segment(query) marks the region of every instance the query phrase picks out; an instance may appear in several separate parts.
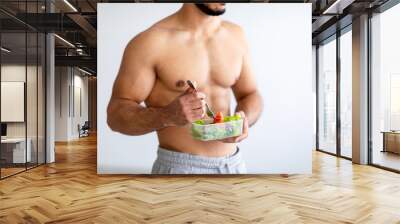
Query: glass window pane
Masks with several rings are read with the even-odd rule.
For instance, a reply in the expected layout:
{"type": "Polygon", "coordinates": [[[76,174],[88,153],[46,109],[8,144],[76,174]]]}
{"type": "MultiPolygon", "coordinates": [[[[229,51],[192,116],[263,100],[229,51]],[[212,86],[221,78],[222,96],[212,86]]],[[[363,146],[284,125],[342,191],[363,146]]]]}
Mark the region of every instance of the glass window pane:
{"type": "Polygon", "coordinates": [[[45,36],[43,33],[39,33],[38,38],[39,38],[38,43],[38,79],[37,77],[38,85],[38,164],[42,164],[45,163],[45,61],[46,57],[45,50],[45,36]]]}
{"type": "MultiPolygon", "coordinates": [[[[29,168],[37,166],[38,162],[38,59],[38,34],[35,30],[31,29],[27,29],[27,78],[26,82],[27,88],[27,97],[26,101],[27,107],[26,106],[27,116],[27,142],[29,145],[31,153],[30,154],[30,160],[27,164],[28,169],[29,168]]],[[[27,2],[26,12],[31,14],[39,12],[39,6],[37,1],[27,2]]],[[[28,18],[34,23],[38,22],[33,20],[37,17],[31,17],[33,18],[28,18]]]]}
{"type": "Polygon", "coordinates": [[[318,63],[319,67],[318,76],[319,74],[318,81],[318,94],[319,127],[318,132],[319,130],[319,149],[332,153],[336,153],[336,41],[334,40],[322,45],[320,45],[318,49],[318,63]]]}
{"type": "Polygon", "coordinates": [[[352,34],[351,30],[340,37],[340,67],[341,71],[340,73],[341,77],[340,88],[340,108],[341,112],[340,116],[341,124],[341,155],[351,158],[352,156],[352,34]]]}
{"type": "Polygon", "coordinates": [[[392,8],[380,14],[374,15],[372,19],[372,72],[372,131],[372,163],[393,169],[400,170],[400,104],[400,64],[398,59],[400,58],[400,32],[398,32],[400,21],[400,5],[397,5],[392,8]]]}
{"type": "Polygon", "coordinates": [[[26,32],[12,33],[3,33],[1,35],[1,48],[7,50],[1,50],[1,117],[2,130],[1,151],[1,167],[2,178],[25,170],[26,161],[30,161],[30,151],[29,144],[26,144],[26,131],[25,108],[26,78],[26,32]]]}
{"type": "Polygon", "coordinates": [[[38,117],[37,109],[37,105],[38,91],[37,84],[38,76],[37,78],[38,69],[37,65],[38,61],[37,42],[38,40],[36,32],[28,32],[27,35],[27,82],[26,80],[27,88],[27,97],[26,101],[27,105],[27,142],[31,145],[29,145],[31,153],[30,154],[30,160],[27,164],[28,168],[33,167],[37,165],[37,148],[38,150],[37,135],[38,130],[37,121],[37,115],[38,117]]]}
{"type": "MultiPolygon", "coordinates": [[[[0,30],[1,58],[0,63],[1,67],[0,86],[2,97],[0,109],[2,115],[1,120],[1,124],[2,138],[0,146],[0,177],[2,178],[16,173],[45,162],[45,65],[45,35],[17,20],[10,17],[0,11],[0,18],[7,21],[0,24],[0,30]]],[[[13,14],[34,13],[41,13],[45,12],[45,0],[39,1],[0,1],[0,6],[13,14]]]]}

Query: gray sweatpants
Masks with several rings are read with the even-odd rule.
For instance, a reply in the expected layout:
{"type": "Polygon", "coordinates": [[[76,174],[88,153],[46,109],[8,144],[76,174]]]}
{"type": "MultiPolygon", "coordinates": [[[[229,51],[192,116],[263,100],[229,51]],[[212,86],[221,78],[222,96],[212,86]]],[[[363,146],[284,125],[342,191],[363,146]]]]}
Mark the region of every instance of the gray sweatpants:
{"type": "Polygon", "coordinates": [[[157,157],[152,168],[152,174],[242,174],[246,173],[246,168],[242,158],[240,151],[238,147],[234,154],[226,156],[220,157],[208,157],[172,151],[160,147],[158,148],[157,157]]]}

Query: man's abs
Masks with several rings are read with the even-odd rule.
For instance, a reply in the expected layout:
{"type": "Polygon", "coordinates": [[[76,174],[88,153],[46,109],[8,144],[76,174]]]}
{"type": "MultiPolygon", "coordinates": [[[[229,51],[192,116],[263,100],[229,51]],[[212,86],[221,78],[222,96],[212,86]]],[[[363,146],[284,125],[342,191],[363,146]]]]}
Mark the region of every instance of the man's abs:
{"type": "Polygon", "coordinates": [[[197,155],[212,157],[219,157],[229,155],[235,152],[236,144],[232,143],[224,143],[220,141],[201,141],[193,139],[191,135],[190,125],[179,127],[170,127],[162,129],[157,132],[160,147],[170,150],[175,151],[187,153],[197,155]]]}

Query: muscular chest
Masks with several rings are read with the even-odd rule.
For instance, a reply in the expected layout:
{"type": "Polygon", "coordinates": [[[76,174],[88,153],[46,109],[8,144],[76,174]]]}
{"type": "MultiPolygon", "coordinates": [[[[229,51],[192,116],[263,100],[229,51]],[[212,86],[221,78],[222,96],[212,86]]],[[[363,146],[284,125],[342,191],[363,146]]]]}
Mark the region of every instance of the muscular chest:
{"type": "Polygon", "coordinates": [[[162,61],[161,59],[157,66],[157,74],[160,82],[162,82],[168,89],[180,91],[187,88],[186,87],[183,81],[189,80],[196,81],[200,89],[212,85],[228,88],[235,83],[240,74],[242,63],[242,53],[240,48],[231,41],[227,41],[219,43],[216,41],[210,41],[208,42],[182,42],[172,43],[163,54],[162,61]]]}

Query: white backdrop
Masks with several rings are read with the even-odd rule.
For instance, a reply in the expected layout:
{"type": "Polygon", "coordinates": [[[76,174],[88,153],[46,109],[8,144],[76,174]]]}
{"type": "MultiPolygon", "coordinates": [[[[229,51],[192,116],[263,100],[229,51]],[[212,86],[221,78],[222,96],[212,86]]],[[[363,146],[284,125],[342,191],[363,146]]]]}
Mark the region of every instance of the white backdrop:
{"type": "MultiPolygon", "coordinates": [[[[249,137],[240,144],[247,167],[249,173],[257,174],[262,173],[311,173],[313,138],[313,109],[311,55],[312,50],[311,37],[311,4],[292,4],[233,3],[228,4],[223,18],[240,25],[244,29],[251,51],[254,70],[256,74],[258,84],[264,100],[264,110],[259,122],[250,129],[249,137]]],[[[126,3],[104,3],[98,5],[98,155],[98,173],[103,174],[131,173],[136,174],[150,173],[151,167],[156,155],[158,141],[155,133],[148,134],[143,136],[127,136],[113,132],[106,124],[106,109],[111,94],[113,82],[117,74],[124,49],[130,39],[156,22],[179,9],[182,4],[126,3]]]]}

